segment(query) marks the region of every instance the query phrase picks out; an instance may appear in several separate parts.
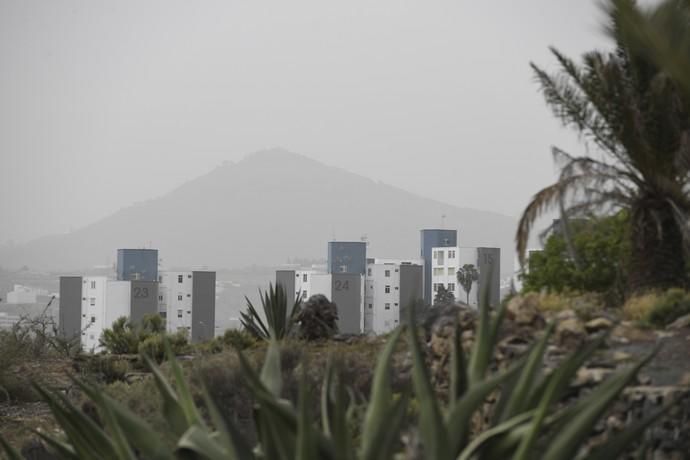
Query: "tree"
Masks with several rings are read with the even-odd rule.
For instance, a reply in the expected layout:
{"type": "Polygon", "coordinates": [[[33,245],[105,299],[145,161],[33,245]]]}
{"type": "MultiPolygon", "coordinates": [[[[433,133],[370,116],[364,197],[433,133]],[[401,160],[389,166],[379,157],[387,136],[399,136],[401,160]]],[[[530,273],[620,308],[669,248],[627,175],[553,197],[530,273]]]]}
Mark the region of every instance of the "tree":
{"type": "Polygon", "coordinates": [[[622,212],[605,218],[571,222],[570,229],[570,248],[563,233],[554,232],[548,236],[543,251],[531,253],[527,264],[529,269],[522,275],[524,291],[539,291],[546,290],[554,292],[572,291],[605,293],[613,301],[622,300],[622,291],[627,282],[627,262],[629,255],[629,241],[627,237],[628,217],[627,212],[622,212]]]}
{"type": "Polygon", "coordinates": [[[460,268],[456,274],[458,283],[461,285],[466,294],[467,298],[467,304],[470,304],[469,300],[469,296],[472,288],[472,284],[479,279],[479,272],[473,264],[466,264],[460,268]]]}
{"type": "Polygon", "coordinates": [[[302,306],[296,318],[296,320],[299,325],[299,337],[306,340],[316,340],[329,338],[338,332],[338,327],[337,323],[338,317],[338,312],[336,304],[330,301],[324,295],[318,294],[310,297],[302,306]]]}
{"type": "Polygon", "coordinates": [[[455,302],[455,297],[453,291],[448,290],[443,284],[439,284],[434,298],[434,306],[441,305],[453,305],[455,302]]]}
{"type": "MultiPolygon", "coordinates": [[[[588,146],[588,154],[575,157],[553,146],[553,155],[561,174],[556,182],[538,192],[525,209],[519,223],[516,239],[518,253],[523,265],[529,233],[536,219],[549,208],[559,208],[565,219],[585,215],[605,215],[620,210],[626,210],[630,217],[628,226],[630,249],[628,288],[632,292],[685,285],[685,247],[690,201],[686,192],[690,181],[690,100],[668,73],[662,71],[649,55],[631,42],[631,36],[622,25],[626,20],[617,6],[608,8],[610,35],[615,43],[615,50],[605,53],[596,51],[585,54],[580,65],[555,49],[551,50],[560,66],[560,73],[551,74],[531,64],[548,106],[564,125],[576,129],[588,146]]],[[[628,9],[642,13],[629,0],[613,1],[616,5],[625,3],[628,9]]]]}

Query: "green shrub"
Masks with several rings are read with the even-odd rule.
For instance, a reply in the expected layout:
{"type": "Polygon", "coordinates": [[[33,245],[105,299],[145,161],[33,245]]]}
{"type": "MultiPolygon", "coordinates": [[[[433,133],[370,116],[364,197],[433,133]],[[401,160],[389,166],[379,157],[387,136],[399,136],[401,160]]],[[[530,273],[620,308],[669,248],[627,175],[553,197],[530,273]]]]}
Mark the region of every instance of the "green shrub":
{"type": "Polygon", "coordinates": [[[324,295],[318,294],[310,297],[301,307],[296,319],[299,325],[299,338],[307,340],[313,340],[328,339],[338,332],[337,319],[338,321],[338,312],[336,304],[329,301],[324,295]]]}
{"type": "Polygon", "coordinates": [[[190,348],[187,339],[186,333],[180,331],[176,333],[168,335],[160,332],[151,334],[138,344],[138,353],[142,356],[146,356],[154,360],[155,362],[160,363],[164,360],[166,354],[165,347],[165,341],[168,341],[174,355],[180,355],[189,352],[190,348]]]}
{"type": "Polygon", "coordinates": [[[229,329],[225,331],[225,332],[222,338],[223,343],[229,346],[238,351],[244,350],[251,347],[256,344],[256,338],[251,334],[244,330],[229,329]]]}
{"type": "Polygon", "coordinates": [[[690,314],[690,294],[682,289],[674,288],[667,291],[658,297],[650,310],[647,314],[645,320],[650,324],[657,327],[663,327],[671,323],[683,315],[690,314]]]}
{"type": "Polygon", "coordinates": [[[99,340],[101,345],[111,354],[137,354],[140,340],[139,334],[134,325],[127,317],[120,317],[113,323],[112,327],[104,330],[99,340]]]}
{"type": "Polygon", "coordinates": [[[615,215],[599,219],[586,221],[574,220],[570,222],[571,243],[570,247],[562,232],[553,233],[547,238],[543,251],[531,252],[528,262],[528,271],[522,275],[524,292],[537,292],[546,291],[554,293],[573,292],[594,292],[606,294],[608,303],[613,304],[620,303],[627,280],[627,267],[629,255],[629,244],[627,234],[628,215],[622,212],[615,215]]]}

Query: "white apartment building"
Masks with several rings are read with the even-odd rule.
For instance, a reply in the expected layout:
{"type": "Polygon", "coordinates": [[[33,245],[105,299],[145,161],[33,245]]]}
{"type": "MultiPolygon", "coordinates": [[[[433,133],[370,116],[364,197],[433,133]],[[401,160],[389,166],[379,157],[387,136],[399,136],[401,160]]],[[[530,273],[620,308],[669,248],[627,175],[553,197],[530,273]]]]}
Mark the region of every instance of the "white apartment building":
{"type": "Polygon", "coordinates": [[[363,332],[368,333],[381,334],[389,332],[397,327],[401,320],[401,310],[407,307],[406,303],[423,296],[423,260],[377,259],[368,259],[365,281],[364,320],[363,332]],[[415,269],[414,273],[409,269],[415,269]]]}
{"type": "Polygon", "coordinates": [[[166,330],[171,333],[182,331],[191,335],[192,317],[192,312],[193,276],[192,272],[160,272],[159,277],[160,282],[159,289],[159,312],[166,320],[166,330]]]}
{"type": "Polygon", "coordinates": [[[454,294],[456,300],[478,308],[483,284],[488,282],[488,301],[491,306],[499,305],[500,299],[500,248],[472,248],[455,246],[457,247],[433,247],[432,252],[431,276],[432,290],[434,296],[441,285],[454,294]],[[478,279],[472,283],[468,293],[459,283],[457,277],[458,270],[466,265],[472,265],[478,273],[478,279]]]}
{"type": "Polygon", "coordinates": [[[193,341],[207,340],[216,336],[215,311],[216,287],[215,272],[201,271],[167,271],[159,273],[158,306],[158,311],[166,320],[166,329],[169,333],[182,332],[186,333],[189,339],[193,341]]]}
{"type": "Polygon", "coordinates": [[[101,351],[99,340],[104,329],[109,328],[116,319],[123,316],[130,316],[131,282],[109,280],[105,277],[82,277],[81,320],[81,340],[82,348],[86,351],[101,351]]]}

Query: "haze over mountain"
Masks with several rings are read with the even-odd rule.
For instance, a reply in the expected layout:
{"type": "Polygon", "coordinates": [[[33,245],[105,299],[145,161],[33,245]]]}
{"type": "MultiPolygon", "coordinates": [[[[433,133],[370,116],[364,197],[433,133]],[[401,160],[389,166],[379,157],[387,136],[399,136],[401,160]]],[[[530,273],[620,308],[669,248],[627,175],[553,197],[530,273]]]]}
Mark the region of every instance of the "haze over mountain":
{"type": "Polygon", "coordinates": [[[416,195],[281,149],[271,149],[249,155],[237,163],[226,163],[161,197],[133,205],[72,233],[41,238],[20,246],[0,249],[0,265],[13,268],[25,265],[37,269],[67,271],[114,263],[117,247],[158,247],[165,267],[186,267],[237,268],[252,265],[280,265],[290,257],[325,258],[328,240],[358,240],[365,235],[370,243],[368,253],[375,257],[419,257],[419,229],[440,227],[459,228],[459,243],[464,246],[497,246],[502,248],[502,273],[510,273],[512,269],[515,222],[513,218],[490,212],[452,206],[416,195]]]}

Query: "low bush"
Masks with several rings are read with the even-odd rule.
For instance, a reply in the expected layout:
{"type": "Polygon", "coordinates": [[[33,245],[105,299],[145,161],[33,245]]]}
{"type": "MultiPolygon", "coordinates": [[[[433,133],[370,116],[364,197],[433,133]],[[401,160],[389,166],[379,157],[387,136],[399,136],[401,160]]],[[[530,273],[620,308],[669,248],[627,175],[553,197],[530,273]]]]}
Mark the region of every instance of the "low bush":
{"type": "Polygon", "coordinates": [[[654,327],[664,327],[680,317],[690,313],[690,293],[682,289],[677,288],[673,288],[663,292],[648,293],[630,298],[623,306],[623,312],[626,319],[636,321],[644,325],[648,325],[654,327]]]}
{"type": "Polygon", "coordinates": [[[172,350],[175,355],[181,355],[190,351],[190,347],[188,343],[186,334],[183,332],[179,332],[167,335],[167,334],[158,332],[150,335],[138,344],[138,353],[143,356],[148,356],[156,362],[161,363],[165,357],[165,339],[169,341],[172,350]]]}
{"type": "Polygon", "coordinates": [[[229,346],[238,351],[244,350],[251,347],[255,345],[257,341],[255,337],[247,331],[243,330],[231,329],[225,330],[225,332],[221,340],[225,345],[229,346]]]}
{"type": "Polygon", "coordinates": [[[308,340],[315,340],[328,339],[338,332],[338,328],[337,324],[338,318],[338,312],[336,304],[329,301],[327,297],[321,294],[317,294],[310,297],[301,307],[299,312],[296,317],[299,326],[298,335],[301,339],[308,340]]]}

